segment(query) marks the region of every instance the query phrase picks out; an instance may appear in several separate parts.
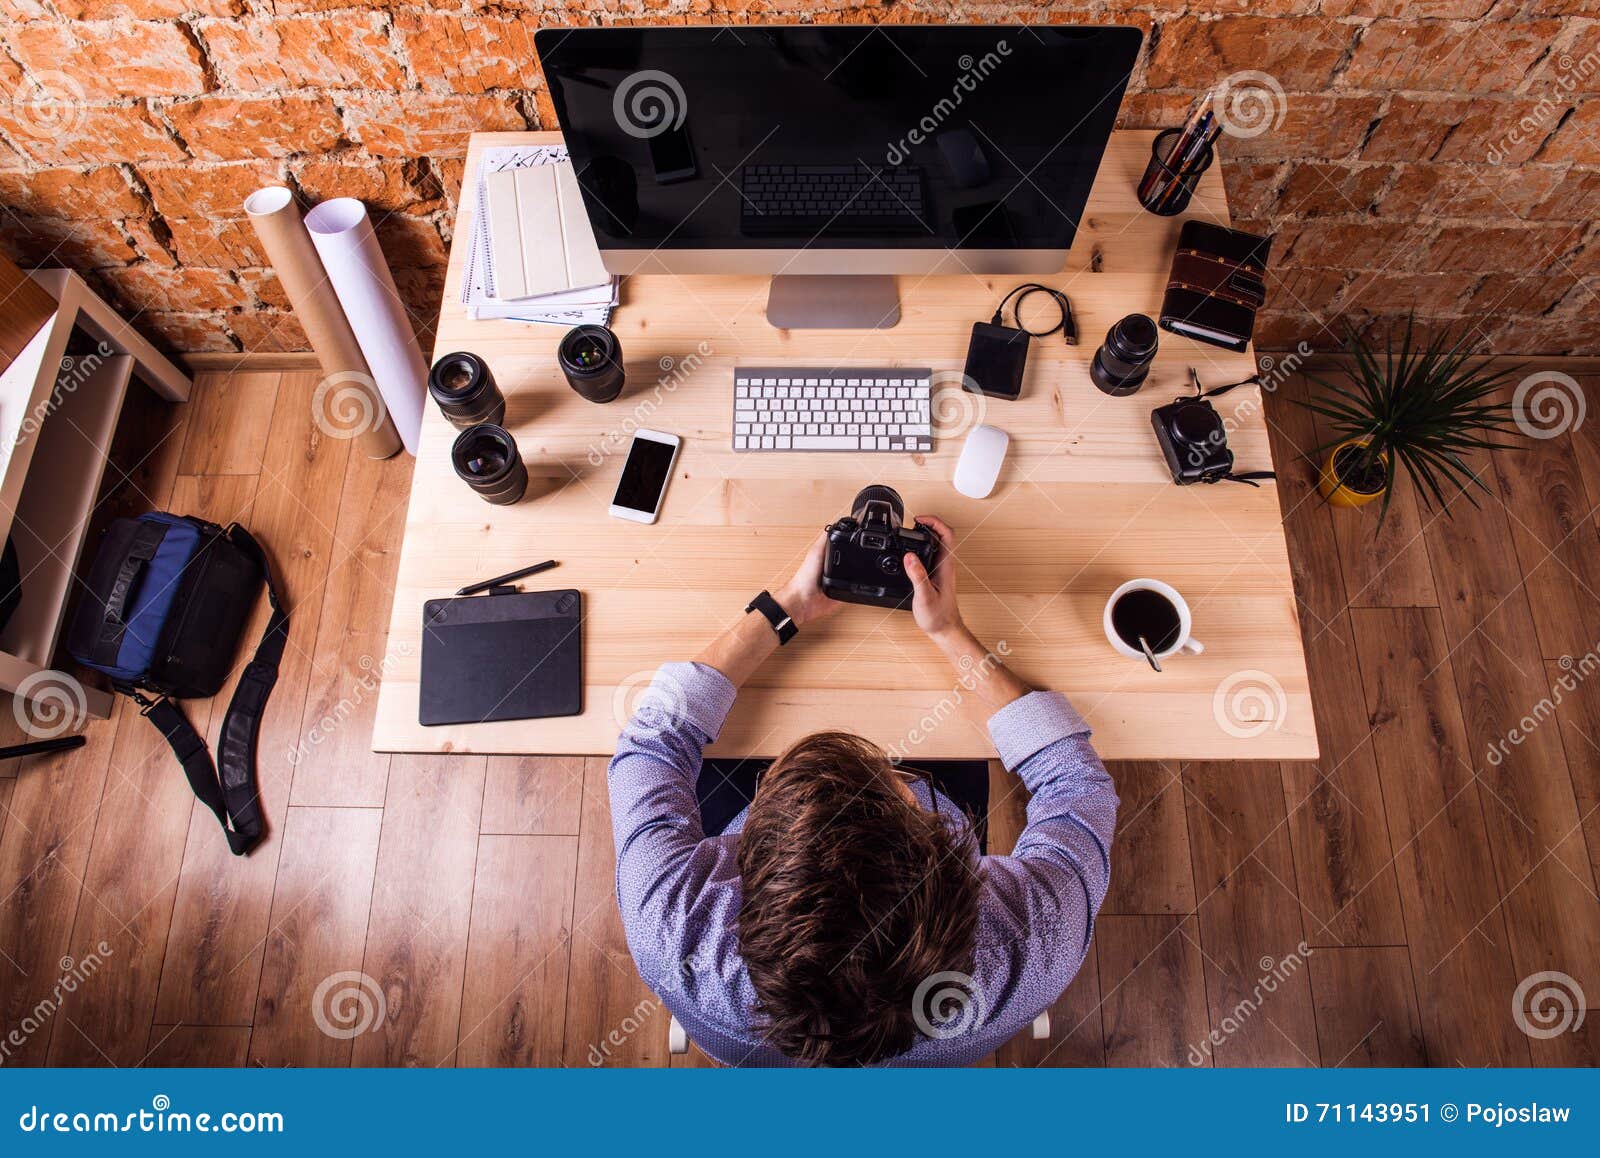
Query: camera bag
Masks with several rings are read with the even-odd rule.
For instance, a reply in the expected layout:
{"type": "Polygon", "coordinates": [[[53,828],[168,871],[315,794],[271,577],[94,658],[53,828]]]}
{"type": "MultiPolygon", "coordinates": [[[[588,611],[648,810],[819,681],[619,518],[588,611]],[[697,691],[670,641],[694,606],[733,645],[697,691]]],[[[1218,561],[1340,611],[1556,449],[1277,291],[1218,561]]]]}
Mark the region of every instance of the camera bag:
{"type": "Polygon", "coordinates": [[[286,642],[288,619],[264,552],[254,538],[237,523],[225,528],[198,518],[154,512],[135,518],[118,518],[108,527],[85,580],[87,592],[77,608],[67,636],[67,650],[79,664],[108,676],[114,689],[135,699],[171,746],[196,796],[214,812],[235,855],[246,855],[264,835],[255,774],[257,737],[261,718],[275,682],[286,642]],[[244,668],[222,723],[216,766],[205,743],[174,699],[215,696],[230,674],[244,628],[264,585],[272,613],[251,662],[244,668]]]}

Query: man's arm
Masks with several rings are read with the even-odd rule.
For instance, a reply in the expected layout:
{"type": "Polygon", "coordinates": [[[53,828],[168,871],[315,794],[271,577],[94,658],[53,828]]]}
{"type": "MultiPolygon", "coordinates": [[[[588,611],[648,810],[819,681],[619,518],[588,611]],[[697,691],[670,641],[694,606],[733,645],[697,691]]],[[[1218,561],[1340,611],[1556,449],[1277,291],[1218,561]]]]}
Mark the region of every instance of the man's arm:
{"type": "Polygon", "coordinates": [[[1118,802],[1112,781],[1089,741],[1089,728],[1061,693],[1033,691],[978,641],[962,622],[957,601],[953,533],[938,518],[919,519],[940,538],[943,549],[931,577],[912,554],[904,560],[915,587],[913,614],[990,713],[989,729],[1001,759],[1033,795],[1027,808],[1028,822],[1010,857],[988,857],[988,870],[998,898],[1010,906],[1019,935],[1051,937],[1060,953],[1046,955],[1064,986],[1078,968],[1109,883],[1109,854],[1118,802]]]}
{"type": "MultiPolygon", "coordinates": [[[[763,616],[751,612],[741,617],[688,663],[664,664],[621,734],[608,776],[617,865],[617,893],[630,948],[645,980],[659,987],[664,976],[682,965],[677,959],[685,930],[697,924],[694,911],[704,883],[713,873],[730,870],[713,847],[701,848],[703,837],[695,788],[704,746],[716,738],[740,687],[779,644],[773,628],[763,616]]],[[[820,565],[826,537],[818,536],[794,577],[773,595],[801,630],[841,606],[820,593],[820,565]]]]}

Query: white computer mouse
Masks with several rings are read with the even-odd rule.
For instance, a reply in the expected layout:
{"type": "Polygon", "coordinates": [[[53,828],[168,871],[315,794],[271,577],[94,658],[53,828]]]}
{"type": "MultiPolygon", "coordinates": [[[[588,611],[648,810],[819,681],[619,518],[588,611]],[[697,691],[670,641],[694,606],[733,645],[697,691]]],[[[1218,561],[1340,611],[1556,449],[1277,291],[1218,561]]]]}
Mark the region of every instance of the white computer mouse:
{"type": "Polygon", "coordinates": [[[985,498],[992,492],[1005,458],[1009,444],[1009,435],[1004,431],[990,425],[978,425],[971,430],[967,436],[954,473],[953,483],[959,493],[971,498],[985,498]]]}

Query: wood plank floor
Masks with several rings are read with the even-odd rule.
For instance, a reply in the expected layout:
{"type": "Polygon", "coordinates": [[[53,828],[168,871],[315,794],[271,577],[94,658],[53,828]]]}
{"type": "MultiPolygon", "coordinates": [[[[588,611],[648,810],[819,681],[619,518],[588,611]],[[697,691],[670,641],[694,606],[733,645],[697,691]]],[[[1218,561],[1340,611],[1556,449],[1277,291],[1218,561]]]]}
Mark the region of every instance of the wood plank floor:
{"type": "MultiPolygon", "coordinates": [[[[272,549],[292,612],[291,640],[260,743],[260,778],[272,836],[250,859],[234,859],[146,720],[122,707],[75,753],[0,767],[0,1065],[706,1065],[703,1054],[669,1055],[666,1012],[634,973],[616,910],[604,759],[382,756],[367,749],[411,461],[371,462],[311,422],[312,372],[204,374],[188,407],[167,407],[137,387],[117,442],[101,517],[160,506],[248,524],[272,549]]],[[[1476,462],[1489,493],[1441,518],[1403,488],[1380,535],[1372,512],[1334,512],[1317,500],[1304,454],[1320,440],[1291,379],[1267,403],[1324,756],[1315,764],[1122,764],[1112,768],[1123,800],[1109,895],[1085,969],[1053,1008],[1050,1040],[1016,1039],[990,1059],[995,1066],[1595,1065],[1599,1033],[1530,1034],[1525,977],[1559,972],[1593,998],[1600,986],[1600,678],[1600,419],[1476,462]]],[[[1003,853],[1021,832],[1025,799],[1015,778],[994,765],[991,845],[1003,853]]],[[[215,740],[229,686],[216,703],[188,702],[191,718],[215,740]]]]}

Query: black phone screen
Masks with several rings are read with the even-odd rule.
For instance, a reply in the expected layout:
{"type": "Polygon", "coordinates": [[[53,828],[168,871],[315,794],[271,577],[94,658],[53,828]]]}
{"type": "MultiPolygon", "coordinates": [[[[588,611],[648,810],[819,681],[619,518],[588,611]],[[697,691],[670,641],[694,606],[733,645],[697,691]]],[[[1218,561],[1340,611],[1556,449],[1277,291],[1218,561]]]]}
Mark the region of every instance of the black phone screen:
{"type": "Polygon", "coordinates": [[[657,509],[669,475],[675,452],[675,446],[644,437],[636,436],[633,440],[613,500],[613,505],[653,514],[657,509]]]}

